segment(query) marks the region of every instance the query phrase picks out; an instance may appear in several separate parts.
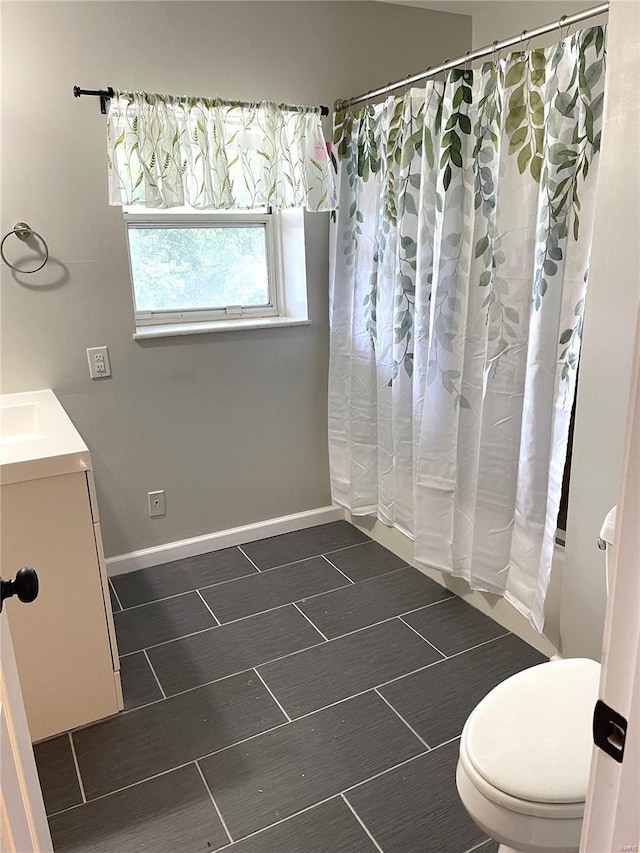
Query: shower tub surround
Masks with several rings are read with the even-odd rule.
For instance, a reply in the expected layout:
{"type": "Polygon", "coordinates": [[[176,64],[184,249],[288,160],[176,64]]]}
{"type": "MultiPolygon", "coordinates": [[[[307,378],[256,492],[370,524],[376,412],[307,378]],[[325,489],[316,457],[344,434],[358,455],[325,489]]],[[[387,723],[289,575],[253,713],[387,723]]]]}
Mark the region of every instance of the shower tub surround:
{"type": "Polygon", "coordinates": [[[205,853],[228,848],[237,853],[446,853],[498,850],[467,817],[457,795],[454,776],[459,738],[466,716],[487,692],[510,675],[545,660],[542,655],[345,522],[336,522],[112,578],[112,601],[121,659],[125,711],[116,717],[38,744],[35,753],[56,853],[128,853],[132,850],[205,853]]]}

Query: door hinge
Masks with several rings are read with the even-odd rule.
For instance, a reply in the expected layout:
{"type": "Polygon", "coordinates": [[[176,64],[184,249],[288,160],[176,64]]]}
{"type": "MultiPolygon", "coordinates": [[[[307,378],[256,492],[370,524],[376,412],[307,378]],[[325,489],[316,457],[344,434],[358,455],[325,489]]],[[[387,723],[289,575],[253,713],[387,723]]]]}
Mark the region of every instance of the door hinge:
{"type": "Polygon", "coordinates": [[[598,700],[594,709],[593,724],[593,738],[595,745],[601,749],[619,763],[622,763],[624,752],[627,728],[627,720],[601,700],[598,700]]]}

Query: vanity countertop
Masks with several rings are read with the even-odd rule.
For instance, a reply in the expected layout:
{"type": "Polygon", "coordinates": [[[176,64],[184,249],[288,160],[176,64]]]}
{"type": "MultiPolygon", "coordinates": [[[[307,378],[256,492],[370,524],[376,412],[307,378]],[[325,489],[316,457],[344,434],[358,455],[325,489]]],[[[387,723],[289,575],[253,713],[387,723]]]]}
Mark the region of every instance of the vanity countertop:
{"type": "Polygon", "coordinates": [[[89,450],[51,388],[35,391],[0,395],[0,481],[2,485],[92,469],[89,450]]]}

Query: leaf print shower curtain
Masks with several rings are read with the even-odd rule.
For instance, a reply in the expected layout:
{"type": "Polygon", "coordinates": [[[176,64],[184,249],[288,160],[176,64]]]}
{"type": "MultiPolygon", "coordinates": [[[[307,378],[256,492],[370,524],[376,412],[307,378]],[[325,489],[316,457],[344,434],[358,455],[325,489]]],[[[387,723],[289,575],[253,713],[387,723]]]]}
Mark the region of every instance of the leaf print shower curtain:
{"type": "Polygon", "coordinates": [[[597,27],[581,31],[549,49],[514,53],[477,71],[452,70],[444,81],[429,81],[425,89],[335,115],[334,140],[339,189],[337,218],[332,227],[331,340],[329,419],[332,492],[334,501],[357,515],[372,514],[415,539],[415,563],[463,577],[473,588],[505,596],[542,632],[580,345],[594,207],[604,83],[604,30],[597,27]]]}

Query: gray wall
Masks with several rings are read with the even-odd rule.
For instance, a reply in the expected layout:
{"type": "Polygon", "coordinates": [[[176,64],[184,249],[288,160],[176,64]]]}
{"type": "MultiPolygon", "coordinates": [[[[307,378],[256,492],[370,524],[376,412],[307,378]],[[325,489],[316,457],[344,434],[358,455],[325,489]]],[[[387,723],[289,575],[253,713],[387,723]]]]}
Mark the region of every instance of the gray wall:
{"type": "Polygon", "coordinates": [[[328,216],[307,215],[307,261],[311,327],[212,334],[137,343],[132,340],[132,304],[121,211],[107,206],[104,120],[94,99],[73,100],[71,86],[120,88],[332,105],[334,99],[366,90],[464,52],[471,46],[471,18],[437,12],[368,2],[4,2],[2,12],[2,233],[24,219],[47,238],[53,257],[44,273],[15,278],[2,266],[2,392],[52,387],[89,445],[94,460],[106,553],[113,555],[329,504],[326,416],[328,345],[328,216]],[[85,348],[98,345],[110,347],[113,378],[96,382],[89,380],[85,348]],[[147,518],[146,492],[166,489],[167,517],[147,518]]]}
{"type": "MultiPolygon", "coordinates": [[[[498,2],[477,2],[478,11],[473,13],[473,47],[478,48],[492,44],[496,40],[506,39],[510,37],[560,19],[564,15],[571,15],[598,4],[582,0],[530,0],[498,0],[498,2]]],[[[543,36],[531,42],[530,47],[547,46],[558,40],[559,33],[557,29],[555,33],[543,36]]],[[[582,23],[583,27],[606,24],[608,19],[606,14],[582,23]]],[[[573,25],[571,32],[575,31],[580,25],[573,25]]],[[[520,50],[517,46],[511,50],[520,50]]]]}

